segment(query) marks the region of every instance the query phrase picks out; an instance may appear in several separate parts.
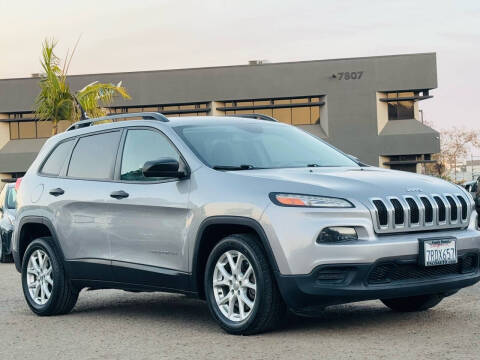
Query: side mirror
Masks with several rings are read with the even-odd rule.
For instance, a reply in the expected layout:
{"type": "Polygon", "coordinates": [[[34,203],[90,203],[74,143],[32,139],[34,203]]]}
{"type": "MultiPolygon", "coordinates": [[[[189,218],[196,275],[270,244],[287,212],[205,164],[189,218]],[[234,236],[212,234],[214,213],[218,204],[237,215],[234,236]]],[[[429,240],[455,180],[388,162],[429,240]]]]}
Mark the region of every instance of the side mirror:
{"type": "Polygon", "coordinates": [[[142,172],[145,177],[154,177],[177,178],[183,178],[187,177],[187,171],[184,169],[180,169],[180,164],[177,160],[170,158],[164,158],[162,159],[154,160],[146,162],[142,168],[142,172]]]}

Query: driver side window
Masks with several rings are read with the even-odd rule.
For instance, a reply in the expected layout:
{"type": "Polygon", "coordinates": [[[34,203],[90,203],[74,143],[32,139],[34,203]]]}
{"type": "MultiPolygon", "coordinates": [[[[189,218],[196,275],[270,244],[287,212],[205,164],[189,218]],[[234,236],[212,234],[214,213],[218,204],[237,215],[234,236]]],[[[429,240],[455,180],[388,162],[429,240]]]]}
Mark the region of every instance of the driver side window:
{"type": "Polygon", "coordinates": [[[142,169],[145,163],[149,161],[158,160],[164,158],[170,158],[181,162],[179,154],[175,148],[167,138],[162,134],[156,131],[143,129],[130,129],[127,134],[123,151],[121,166],[120,179],[126,181],[158,181],[166,178],[146,177],[143,174],[142,169]]]}

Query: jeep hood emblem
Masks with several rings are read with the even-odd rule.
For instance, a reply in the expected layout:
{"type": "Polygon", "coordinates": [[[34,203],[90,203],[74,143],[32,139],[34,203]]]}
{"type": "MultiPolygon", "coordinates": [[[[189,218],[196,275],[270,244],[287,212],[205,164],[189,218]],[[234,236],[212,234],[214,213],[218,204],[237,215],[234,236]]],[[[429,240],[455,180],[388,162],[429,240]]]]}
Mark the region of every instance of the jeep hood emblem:
{"type": "Polygon", "coordinates": [[[422,192],[424,191],[420,188],[407,188],[406,191],[409,192],[422,192]]]}

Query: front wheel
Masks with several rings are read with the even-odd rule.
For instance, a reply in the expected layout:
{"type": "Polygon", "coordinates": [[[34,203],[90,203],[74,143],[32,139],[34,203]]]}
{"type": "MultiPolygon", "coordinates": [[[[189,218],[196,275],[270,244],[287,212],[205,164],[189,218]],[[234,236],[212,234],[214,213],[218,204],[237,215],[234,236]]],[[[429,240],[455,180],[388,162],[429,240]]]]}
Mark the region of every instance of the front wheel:
{"type": "Polygon", "coordinates": [[[424,311],[434,307],[438,304],[443,300],[444,296],[436,294],[429,295],[425,295],[409,297],[388,299],[383,299],[381,300],[386,306],[395,311],[400,312],[407,312],[424,311]]]}
{"type": "Polygon", "coordinates": [[[250,335],[266,331],[275,328],[283,317],[286,311],[286,307],[281,297],[264,251],[254,236],[249,234],[237,234],[226,237],[215,246],[210,255],[207,262],[204,282],[206,298],[211,314],[223,329],[232,334],[241,335],[250,335]]]}
{"type": "Polygon", "coordinates": [[[33,241],[28,247],[23,258],[22,269],[22,285],[25,298],[32,311],[38,315],[43,316],[64,314],[70,312],[76,304],[78,297],[78,292],[71,284],[65,273],[64,267],[60,257],[51,238],[40,238],[33,241]]]}

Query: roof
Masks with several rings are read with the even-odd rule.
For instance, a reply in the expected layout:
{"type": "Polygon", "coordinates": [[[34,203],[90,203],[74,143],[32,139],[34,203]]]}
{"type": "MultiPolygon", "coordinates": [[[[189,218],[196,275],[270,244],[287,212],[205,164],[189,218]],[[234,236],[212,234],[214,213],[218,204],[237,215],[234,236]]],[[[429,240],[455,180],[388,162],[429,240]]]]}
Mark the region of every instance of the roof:
{"type": "Polygon", "coordinates": [[[23,139],[21,140],[10,140],[0,151],[0,173],[26,172],[30,165],[32,164],[41,148],[47,139],[23,139]]]}

